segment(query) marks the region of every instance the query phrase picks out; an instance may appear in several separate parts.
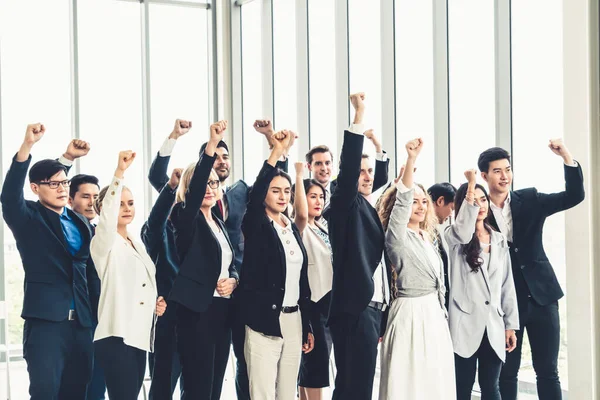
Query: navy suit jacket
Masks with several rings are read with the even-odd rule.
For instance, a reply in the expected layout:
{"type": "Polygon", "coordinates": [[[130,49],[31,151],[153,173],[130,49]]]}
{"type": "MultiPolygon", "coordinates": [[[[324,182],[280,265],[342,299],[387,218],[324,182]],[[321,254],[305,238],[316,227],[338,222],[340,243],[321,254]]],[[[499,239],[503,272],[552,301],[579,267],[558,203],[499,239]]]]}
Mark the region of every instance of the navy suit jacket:
{"type": "Polygon", "coordinates": [[[158,153],[151,166],[148,177],[151,184],[160,194],[152,209],[148,219],[142,226],[141,237],[148,253],[156,266],[156,278],[158,295],[167,298],[171,290],[174,281],[179,271],[179,260],[175,244],[173,226],[169,218],[175,199],[176,192],[166,185],[168,181],[167,171],[170,156],[162,157],[158,153]]]}
{"type": "MultiPolygon", "coordinates": [[[[334,271],[329,321],[345,315],[355,316],[366,309],[374,294],[373,275],[382,259],[385,238],[382,225],[375,208],[357,191],[364,137],[346,130],[340,158],[340,170],[335,191],[332,196],[327,217],[330,238],[333,254],[333,267],[334,271]]],[[[386,268],[389,283],[391,281],[390,268],[386,268]]]]}
{"type": "MultiPolygon", "coordinates": [[[[526,311],[528,306],[529,294],[538,305],[547,305],[560,299],[564,294],[546,254],[543,245],[543,226],[547,217],[555,213],[569,209],[583,201],[585,196],[582,170],[580,166],[574,167],[564,165],[565,191],[550,194],[540,193],[534,188],[529,188],[512,191],[510,203],[513,225],[513,241],[510,247],[510,253],[520,314],[523,317],[527,315],[526,311]]],[[[496,221],[492,219],[491,224],[499,231],[496,221]]]]}
{"type": "Polygon", "coordinates": [[[4,219],[14,235],[25,273],[23,310],[21,315],[23,319],[32,318],[59,322],[67,319],[71,303],[74,299],[78,322],[85,327],[92,327],[95,322],[88,288],[87,271],[93,266],[89,252],[89,246],[92,235],[91,227],[87,219],[67,208],[69,214],[78,226],[82,237],[82,245],[80,251],[73,257],[68,250],[58,213],[48,209],[38,202],[24,200],[23,188],[27,171],[31,161],[31,155],[26,162],[17,162],[14,158],[5,178],[0,198],[4,219]]]}

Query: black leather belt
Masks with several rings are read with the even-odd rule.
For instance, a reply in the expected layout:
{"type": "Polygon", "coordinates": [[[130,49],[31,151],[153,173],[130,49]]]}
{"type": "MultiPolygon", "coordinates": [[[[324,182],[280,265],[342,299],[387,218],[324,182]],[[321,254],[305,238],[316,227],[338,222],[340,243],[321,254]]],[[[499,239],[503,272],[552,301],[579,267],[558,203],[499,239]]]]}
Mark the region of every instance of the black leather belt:
{"type": "Polygon", "coordinates": [[[369,303],[369,307],[371,307],[375,309],[380,310],[383,312],[386,310],[387,306],[386,304],[374,301],[372,301],[369,303]]]}
{"type": "Polygon", "coordinates": [[[290,306],[292,307],[286,306],[282,306],[281,308],[281,312],[284,313],[294,313],[298,311],[299,307],[298,305],[294,306],[290,306]]]}
{"type": "Polygon", "coordinates": [[[75,321],[76,319],[76,311],[74,310],[69,310],[68,316],[68,320],[71,321],[75,321]]]}

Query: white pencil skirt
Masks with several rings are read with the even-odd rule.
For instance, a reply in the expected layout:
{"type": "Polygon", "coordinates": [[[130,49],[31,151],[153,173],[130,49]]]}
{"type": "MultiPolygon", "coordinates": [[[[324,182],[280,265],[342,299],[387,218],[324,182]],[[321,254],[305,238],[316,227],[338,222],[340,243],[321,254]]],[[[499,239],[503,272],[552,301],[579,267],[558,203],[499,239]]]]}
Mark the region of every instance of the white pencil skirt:
{"type": "Polygon", "coordinates": [[[379,400],[451,400],[456,398],[453,348],[448,325],[436,292],[425,296],[413,298],[402,297],[394,300],[389,311],[388,321],[382,344],[380,357],[381,372],[379,400]]]}

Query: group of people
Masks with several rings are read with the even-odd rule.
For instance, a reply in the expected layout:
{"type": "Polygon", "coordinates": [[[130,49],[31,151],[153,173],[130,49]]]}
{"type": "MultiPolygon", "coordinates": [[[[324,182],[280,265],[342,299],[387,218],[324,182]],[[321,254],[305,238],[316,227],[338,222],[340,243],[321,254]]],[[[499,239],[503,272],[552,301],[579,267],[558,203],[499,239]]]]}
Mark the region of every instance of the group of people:
{"type": "Polygon", "coordinates": [[[37,161],[29,170],[31,148],[46,134],[43,124],[28,125],[25,138],[6,175],[0,198],[4,219],[14,235],[25,272],[23,349],[30,379],[31,399],[102,399],[106,390],[111,400],[137,400],[149,358],[151,399],[171,399],[179,379],[182,399],[219,399],[231,345],[236,358],[236,391],[238,400],[323,399],[322,388],[329,386],[329,359],[333,349],[336,369],[333,399],[371,399],[378,355],[381,369],[379,399],[470,399],[477,371],[483,399],[516,399],[523,332],[528,331],[540,399],[561,399],[557,363],[560,335],[557,301],[563,294],[541,243],[545,217],[579,204],[584,198],[582,171],[561,140],[550,140],[549,149],[563,159],[566,190],[546,195],[532,188],[512,192],[510,153],[497,147],[482,151],[476,164],[489,190],[477,183],[477,169],[465,171],[466,182],[457,189],[447,182],[426,187],[414,181],[415,166],[425,143],[419,138],[406,142],[406,159],[399,175],[389,183],[387,156],[373,131],[364,129],[365,95],[359,92],[350,97],[355,119],[344,135],[337,178],[333,179],[334,153],[324,145],[315,146],[306,154],[306,163],[295,163],[294,177],[289,176],[287,156],[298,135],[286,130],[275,132],[270,120],[257,120],[253,127],[265,137],[271,150],[251,188],[242,180],[227,185],[231,167],[228,147],[223,139],[227,121],[213,123],[195,164],[166,173],[176,142],[192,128],[192,122],[179,119],[152,163],[148,179],[159,194],[140,235],[127,230],[135,215],[136,202],[124,179],[137,154],[130,150],[119,152],[112,182],[101,190],[97,177],[82,174],[66,178],[74,160],[90,152],[89,143],[74,139],[60,158],[37,161]],[[28,168],[30,186],[38,201],[25,200],[23,190],[28,168]],[[365,137],[376,147],[375,164],[363,150],[365,137]],[[372,192],[385,188],[377,201],[372,192]],[[306,166],[313,178],[304,179],[306,166]],[[446,222],[454,211],[454,223],[446,222]]]}

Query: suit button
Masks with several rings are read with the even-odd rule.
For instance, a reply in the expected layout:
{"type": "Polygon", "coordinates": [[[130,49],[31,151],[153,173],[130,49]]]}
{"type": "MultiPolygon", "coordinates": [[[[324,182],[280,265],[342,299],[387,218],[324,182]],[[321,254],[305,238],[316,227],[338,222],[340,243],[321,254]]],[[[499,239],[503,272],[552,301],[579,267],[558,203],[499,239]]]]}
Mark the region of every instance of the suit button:
{"type": "Polygon", "coordinates": [[[515,248],[514,252],[515,251],[516,254],[519,250],[518,248],[515,248]]]}
{"type": "Polygon", "coordinates": [[[115,195],[115,191],[112,191],[111,194],[112,195],[114,196],[115,195]]]}
{"type": "Polygon", "coordinates": [[[142,283],[142,287],[145,287],[146,286],[145,282],[143,285],[142,283]]]}
{"type": "Polygon", "coordinates": [[[140,305],[144,305],[144,302],[140,302],[140,305]]]}
{"type": "Polygon", "coordinates": [[[117,180],[115,183],[115,186],[118,186],[119,184],[119,183],[117,180]]]}
{"type": "Polygon", "coordinates": [[[489,305],[489,301],[485,301],[485,304],[488,305],[489,305]]]}
{"type": "Polygon", "coordinates": [[[525,265],[521,265],[520,268],[523,269],[525,268],[525,265]]]}
{"type": "Polygon", "coordinates": [[[276,310],[277,308],[277,307],[274,303],[272,306],[272,310],[276,310]]]}

